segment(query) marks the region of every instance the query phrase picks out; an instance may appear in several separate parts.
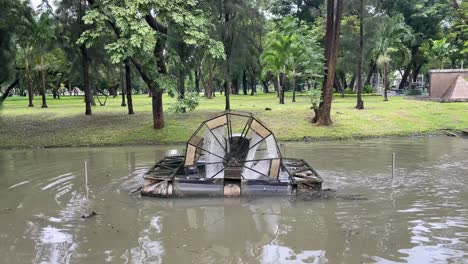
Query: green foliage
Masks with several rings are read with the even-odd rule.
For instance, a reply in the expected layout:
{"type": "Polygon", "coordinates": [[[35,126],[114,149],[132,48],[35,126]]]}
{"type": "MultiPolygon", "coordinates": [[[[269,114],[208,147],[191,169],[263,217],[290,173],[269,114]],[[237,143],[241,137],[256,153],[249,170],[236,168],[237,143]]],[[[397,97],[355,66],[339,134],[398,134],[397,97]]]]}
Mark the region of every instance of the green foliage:
{"type": "Polygon", "coordinates": [[[431,40],[430,43],[427,42],[422,45],[420,49],[425,54],[431,59],[430,63],[432,67],[436,67],[443,70],[445,64],[450,63],[450,56],[454,53],[459,51],[448,42],[446,37],[443,38],[438,40],[431,40]]]}
{"type": "Polygon", "coordinates": [[[353,89],[349,87],[348,87],[344,89],[344,93],[347,94],[354,94],[357,92],[353,91],[353,89]]]}
{"type": "Polygon", "coordinates": [[[362,91],[364,94],[372,94],[374,91],[372,86],[370,85],[364,85],[362,91]]]}
{"type": "Polygon", "coordinates": [[[26,1],[22,1],[0,0],[0,79],[0,85],[5,82],[10,81],[14,78],[15,74],[16,45],[21,37],[27,36],[30,33],[26,30],[34,21],[32,15],[32,10],[26,1]]]}
{"type": "MultiPolygon", "coordinates": [[[[173,1],[145,0],[126,1],[114,0],[102,0],[97,8],[87,11],[82,21],[89,27],[83,33],[78,41],[79,44],[84,43],[89,47],[95,45],[98,40],[107,34],[109,24],[113,25],[117,31],[118,36],[109,40],[104,47],[113,63],[120,63],[129,58],[138,58],[146,74],[157,90],[167,88],[169,75],[165,74],[160,74],[156,66],[157,60],[154,51],[157,43],[169,37],[169,42],[175,39],[187,47],[187,51],[196,47],[206,49],[207,54],[215,58],[223,58],[224,54],[222,43],[211,38],[209,31],[213,26],[210,21],[209,9],[204,9],[195,1],[177,0],[173,1]],[[157,14],[157,20],[170,28],[169,33],[162,32],[154,30],[145,19],[146,14],[157,14]]],[[[179,54],[173,50],[166,50],[167,54],[179,54]]],[[[175,49],[175,45],[167,45],[171,49],[175,49]]]]}
{"type": "Polygon", "coordinates": [[[169,111],[175,113],[185,113],[187,110],[192,111],[196,109],[199,105],[200,101],[200,96],[196,93],[190,93],[190,92],[185,94],[184,98],[178,100],[170,106],[169,111]]]}
{"type": "Polygon", "coordinates": [[[303,76],[307,79],[317,76],[321,71],[323,64],[323,51],[318,45],[316,40],[311,33],[310,28],[296,19],[289,16],[281,21],[278,28],[269,33],[266,40],[266,47],[262,57],[264,67],[263,72],[264,77],[268,71],[277,75],[284,73],[290,77],[303,76]]]}
{"type": "Polygon", "coordinates": [[[460,8],[457,10],[458,18],[454,25],[457,32],[458,38],[463,44],[462,48],[461,53],[466,59],[468,56],[468,22],[467,24],[468,16],[468,2],[466,1],[461,1],[460,8]]]}
{"type": "Polygon", "coordinates": [[[413,42],[414,38],[411,28],[404,22],[404,18],[400,14],[393,17],[385,18],[380,25],[379,33],[377,37],[376,45],[374,49],[375,58],[376,58],[379,65],[389,63],[393,60],[397,60],[401,66],[403,66],[409,63],[411,59],[411,51],[407,46],[413,42]]]}
{"type": "Polygon", "coordinates": [[[310,98],[311,105],[313,109],[318,109],[318,107],[321,101],[322,91],[323,90],[317,89],[310,89],[312,90],[308,91],[308,94],[310,98]]]}

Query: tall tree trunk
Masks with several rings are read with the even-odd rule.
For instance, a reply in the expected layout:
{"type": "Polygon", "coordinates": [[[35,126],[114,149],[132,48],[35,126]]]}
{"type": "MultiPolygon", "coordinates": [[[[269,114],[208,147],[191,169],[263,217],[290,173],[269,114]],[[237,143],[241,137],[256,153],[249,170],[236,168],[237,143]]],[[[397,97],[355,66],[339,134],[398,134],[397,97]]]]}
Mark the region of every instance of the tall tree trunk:
{"type": "Polygon", "coordinates": [[[371,79],[373,75],[376,71],[377,65],[376,66],[376,62],[375,60],[371,60],[368,74],[367,75],[366,81],[365,81],[364,85],[370,85],[371,79]]]}
{"type": "Polygon", "coordinates": [[[126,91],[126,85],[125,78],[126,80],[125,74],[125,70],[124,72],[125,67],[121,67],[121,71],[120,69],[121,75],[121,89],[122,97],[121,105],[122,107],[126,107],[126,95],[125,97],[126,91]]]}
{"type": "MultiPolygon", "coordinates": [[[[164,120],[163,103],[162,97],[163,93],[163,87],[156,87],[152,90],[153,100],[153,121],[155,129],[160,129],[164,128],[165,124],[164,120]]],[[[154,54],[157,59],[157,65],[159,74],[163,75],[167,75],[167,70],[165,56],[165,51],[166,39],[165,35],[161,35],[158,39],[155,46],[154,54]]]]}
{"type": "Polygon", "coordinates": [[[359,46],[358,63],[357,76],[358,80],[357,89],[357,103],[355,108],[358,109],[364,109],[364,103],[362,99],[362,91],[363,87],[362,78],[362,72],[363,54],[364,36],[363,23],[363,19],[364,11],[363,13],[364,5],[364,0],[360,0],[359,15],[359,46]]]}
{"type": "Polygon", "coordinates": [[[274,85],[275,91],[277,95],[278,99],[279,97],[280,85],[279,78],[274,78],[274,85]]]}
{"type": "Polygon", "coordinates": [[[132,99],[132,95],[131,78],[131,73],[130,64],[128,59],[127,58],[124,62],[125,66],[125,76],[126,90],[127,96],[128,114],[130,115],[134,114],[132,99]]]}
{"type": "Polygon", "coordinates": [[[296,102],[296,72],[294,68],[293,70],[292,83],[292,87],[293,93],[292,102],[296,102]]]}
{"type": "Polygon", "coordinates": [[[34,97],[33,90],[30,75],[29,63],[28,52],[27,54],[27,49],[23,49],[25,50],[25,60],[26,74],[26,78],[28,93],[28,100],[29,102],[28,107],[34,107],[33,100],[33,95],[34,97]]]}
{"type": "Polygon", "coordinates": [[[179,100],[184,99],[185,95],[185,75],[184,70],[179,70],[177,83],[178,89],[178,94],[179,92],[178,98],[179,100]]]}
{"type": "Polygon", "coordinates": [[[195,68],[194,72],[195,76],[194,75],[195,81],[195,89],[198,95],[199,95],[200,91],[200,75],[197,68],[196,70],[195,68]]]}
{"type": "Polygon", "coordinates": [[[285,74],[281,74],[280,76],[281,76],[279,80],[278,79],[279,85],[279,103],[281,104],[285,104],[284,98],[286,85],[286,78],[285,74]]]}
{"type": "Polygon", "coordinates": [[[88,56],[87,51],[85,45],[81,45],[80,47],[82,58],[83,81],[84,83],[85,103],[85,115],[90,115],[92,114],[91,107],[92,102],[91,97],[92,97],[90,88],[89,83],[89,71],[88,56]]]}
{"type": "MultiPolygon", "coordinates": [[[[185,97],[185,73],[183,69],[182,69],[180,70],[179,70],[177,83],[178,95],[178,100],[183,100],[185,97]]],[[[181,110],[182,113],[185,113],[187,109],[183,108],[181,110]]]]}
{"type": "Polygon", "coordinates": [[[153,112],[152,110],[153,116],[153,125],[154,129],[160,129],[164,128],[164,124],[163,105],[162,96],[163,94],[161,90],[159,90],[152,93],[152,106],[153,112]]]}
{"type": "Polygon", "coordinates": [[[423,66],[419,65],[414,65],[415,67],[413,73],[413,82],[416,82],[421,68],[423,66]]]}
{"type": "Polygon", "coordinates": [[[385,61],[383,70],[384,78],[384,101],[388,101],[388,97],[387,95],[389,87],[388,72],[388,67],[389,69],[388,62],[386,62],[385,61]]]}
{"type": "Polygon", "coordinates": [[[266,81],[262,81],[263,91],[265,93],[269,93],[268,88],[268,82],[266,81]]]}
{"type": "Polygon", "coordinates": [[[251,78],[251,94],[249,95],[253,96],[256,91],[256,83],[255,74],[255,70],[254,68],[251,78]]]}
{"type": "Polygon", "coordinates": [[[238,82],[238,78],[236,77],[232,79],[232,93],[238,95],[238,89],[239,91],[238,86],[239,86],[238,82]]]}
{"type": "Polygon", "coordinates": [[[246,75],[246,71],[244,68],[242,78],[243,94],[246,95],[248,94],[247,79],[246,75]]]}
{"type": "Polygon", "coordinates": [[[343,70],[342,72],[341,70],[340,75],[342,82],[342,86],[343,90],[347,88],[348,88],[348,84],[346,78],[346,74],[343,70]]]}
{"type": "Polygon", "coordinates": [[[200,74],[199,77],[204,88],[204,94],[207,99],[212,99],[213,97],[213,88],[214,78],[213,73],[214,69],[208,73],[208,79],[207,81],[203,75],[201,70],[199,70],[200,74]]]}
{"type": "Polygon", "coordinates": [[[262,81],[263,91],[265,93],[269,93],[268,86],[268,82],[266,81],[262,81]]]}
{"type": "Polygon", "coordinates": [[[229,11],[230,5],[229,0],[223,0],[224,15],[224,19],[223,38],[224,50],[226,57],[225,64],[226,62],[226,69],[224,73],[225,74],[224,79],[225,104],[225,110],[230,110],[230,93],[229,89],[230,69],[230,59],[232,52],[232,43],[233,41],[231,32],[229,32],[228,28],[228,24],[230,20],[230,9],[229,11]]]}
{"type": "Polygon", "coordinates": [[[355,87],[356,75],[357,74],[353,73],[352,77],[348,86],[348,88],[349,88],[353,91],[355,91],[355,87]]]}
{"type": "Polygon", "coordinates": [[[336,89],[336,91],[341,93],[342,98],[346,97],[345,96],[345,93],[344,88],[341,83],[338,76],[340,75],[336,74],[335,77],[334,85],[336,89]]]}
{"type": "Polygon", "coordinates": [[[229,95],[230,97],[229,85],[228,81],[225,81],[224,84],[225,101],[225,109],[226,111],[230,110],[230,100],[229,95]]]}
{"type": "Polygon", "coordinates": [[[411,64],[408,64],[404,71],[403,76],[402,74],[402,78],[399,85],[399,89],[404,89],[406,86],[407,81],[411,71],[411,64]]]}
{"type": "Polygon", "coordinates": [[[46,101],[46,86],[45,75],[44,60],[44,56],[42,52],[41,53],[40,57],[41,69],[41,77],[42,95],[42,108],[46,108],[48,107],[46,101]]]}
{"type": "Polygon", "coordinates": [[[335,77],[337,54],[338,56],[339,36],[341,21],[343,6],[343,0],[337,0],[336,11],[336,16],[335,13],[335,0],[327,0],[327,14],[326,37],[326,47],[325,54],[327,66],[327,70],[324,83],[322,90],[323,101],[318,110],[315,122],[316,125],[323,125],[327,126],[333,124],[331,117],[331,109],[333,94],[333,85],[335,77]]]}
{"type": "MultiPolygon", "coordinates": [[[[91,107],[92,104],[95,105],[93,96],[92,95],[89,83],[89,63],[87,50],[85,45],[83,43],[80,47],[82,58],[83,83],[84,87],[85,101],[85,115],[90,115],[92,114],[91,107]]],[[[86,1],[83,3],[82,0],[79,0],[79,9],[78,22],[80,26],[80,31],[84,33],[84,23],[82,19],[82,18],[85,13],[83,5],[86,5],[86,1]]],[[[94,1],[90,0],[90,4],[92,5],[94,1]]]]}
{"type": "Polygon", "coordinates": [[[0,105],[4,102],[9,95],[10,91],[17,85],[19,84],[19,80],[20,80],[18,72],[14,82],[8,86],[4,93],[0,96],[0,105]]]}
{"type": "MultiPolygon", "coordinates": [[[[144,71],[143,71],[141,63],[137,59],[131,58],[132,62],[139,73],[141,77],[148,87],[151,92],[152,102],[153,124],[153,129],[160,129],[164,128],[164,120],[162,94],[162,89],[158,89],[154,85],[154,83],[144,71]]],[[[159,72],[164,75],[166,72],[165,64],[160,64],[159,65],[160,61],[158,61],[158,65],[164,68],[159,68],[159,72]]]]}

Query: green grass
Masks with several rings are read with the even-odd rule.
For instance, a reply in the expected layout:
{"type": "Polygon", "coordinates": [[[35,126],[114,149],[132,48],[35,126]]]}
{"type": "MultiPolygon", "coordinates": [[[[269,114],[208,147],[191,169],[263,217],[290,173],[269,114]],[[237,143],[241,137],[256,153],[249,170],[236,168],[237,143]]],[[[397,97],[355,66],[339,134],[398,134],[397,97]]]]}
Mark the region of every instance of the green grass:
{"type": "MultiPolygon", "coordinates": [[[[202,121],[215,114],[224,110],[224,97],[218,95],[214,100],[201,99],[200,106],[195,111],[184,114],[165,113],[166,127],[157,131],[152,129],[151,108],[151,99],[144,95],[136,95],[134,99],[135,115],[129,116],[126,108],[120,106],[121,98],[109,98],[105,107],[97,106],[93,107],[93,116],[85,116],[83,97],[63,97],[59,100],[48,98],[49,109],[40,108],[40,96],[35,97],[35,108],[27,108],[27,97],[8,97],[0,111],[0,148],[68,146],[92,146],[133,144],[178,143],[185,142],[202,121]]],[[[310,123],[313,114],[309,107],[309,99],[305,94],[298,96],[296,103],[291,103],[291,97],[287,96],[285,105],[279,105],[275,94],[260,94],[255,96],[246,96],[242,95],[232,96],[231,109],[252,112],[271,128],[279,140],[301,140],[305,137],[319,140],[326,139],[340,139],[428,134],[438,134],[444,129],[461,129],[468,128],[468,103],[442,103],[404,99],[400,97],[390,97],[388,102],[383,102],[380,96],[364,96],[366,110],[354,110],[356,98],[335,96],[332,108],[332,118],[335,124],[330,127],[317,127],[310,123]],[[265,111],[266,107],[270,107],[273,111],[265,111]]],[[[175,99],[164,97],[164,108],[168,109],[175,99]]]]}

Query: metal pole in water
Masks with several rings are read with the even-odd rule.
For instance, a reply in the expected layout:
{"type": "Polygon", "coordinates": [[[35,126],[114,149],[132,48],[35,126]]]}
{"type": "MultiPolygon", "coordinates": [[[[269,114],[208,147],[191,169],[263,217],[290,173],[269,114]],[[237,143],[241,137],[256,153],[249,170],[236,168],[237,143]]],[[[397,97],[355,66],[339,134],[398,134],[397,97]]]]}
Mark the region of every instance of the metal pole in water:
{"type": "Polygon", "coordinates": [[[89,195],[88,180],[88,176],[87,161],[84,161],[85,171],[85,179],[86,195],[87,200],[89,195]]]}
{"type": "Polygon", "coordinates": [[[395,153],[392,153],[392,180],[394,179],[395,173],[395,155],[396,157],[395,153]]]}

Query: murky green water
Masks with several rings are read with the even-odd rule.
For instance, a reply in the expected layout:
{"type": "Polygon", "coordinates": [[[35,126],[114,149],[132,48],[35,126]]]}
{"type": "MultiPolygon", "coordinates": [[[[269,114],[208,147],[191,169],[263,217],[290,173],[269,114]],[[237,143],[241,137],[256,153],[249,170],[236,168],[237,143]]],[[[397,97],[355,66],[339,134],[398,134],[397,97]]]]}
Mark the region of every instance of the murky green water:
{"type": "Polygon", "coordinates": [[[174,147],[167,146],[25,150],[0,150],[0,263],[285,263],[468,263],[468,139],[436,137],[426,138],[283,144],[284,156],[305,158],[323,175],[326,187],[337,189],[338,198],[311,200],[279,198],[239,199],[166,199],[144,198],[129,192],[139,186],[141,173],[174,147]],[[397,177],[391,181],[391,152],[397,153],[397,177]],[[88,162],[88,191],[85,184],[84,160],[88,162]],[[93,211],[99,214],[84,220],[81,215],[93,211]]]}

